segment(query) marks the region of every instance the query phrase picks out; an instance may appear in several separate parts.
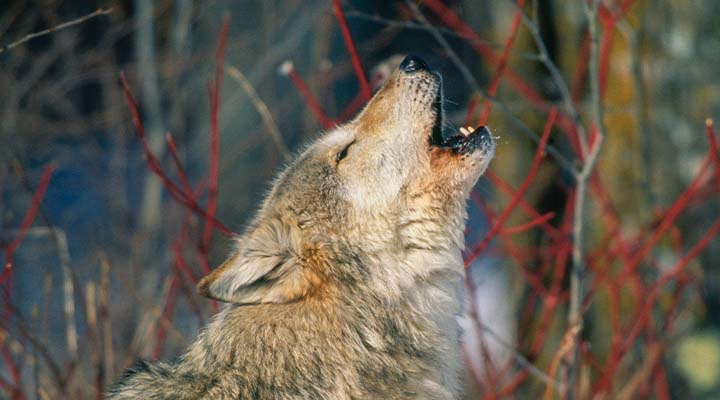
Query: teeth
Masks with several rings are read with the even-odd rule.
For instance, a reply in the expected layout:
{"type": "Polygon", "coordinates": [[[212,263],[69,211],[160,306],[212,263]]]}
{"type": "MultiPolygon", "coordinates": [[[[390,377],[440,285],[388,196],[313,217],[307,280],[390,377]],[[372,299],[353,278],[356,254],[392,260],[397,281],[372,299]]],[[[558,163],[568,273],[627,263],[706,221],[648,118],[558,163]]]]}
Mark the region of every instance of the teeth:
{"type": "Polygon", "coordinates": [[[469,126],[467,127],[462,127],[461,126],[460,131],[464,136],[468,136],[471,134],[475,131],[475,128],[469,126]]]}

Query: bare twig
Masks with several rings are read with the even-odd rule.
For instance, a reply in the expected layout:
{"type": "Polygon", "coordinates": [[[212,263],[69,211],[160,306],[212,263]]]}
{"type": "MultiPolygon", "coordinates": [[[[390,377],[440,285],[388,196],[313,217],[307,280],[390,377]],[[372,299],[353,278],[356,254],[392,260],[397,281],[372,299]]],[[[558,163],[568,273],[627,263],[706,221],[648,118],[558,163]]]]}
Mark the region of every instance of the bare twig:
{"type": "Polygon", "coordinates": [[[709,153],[710,153],[715,169],[715,176],[717,184],[717,190],[720,191],[720,156],[718,153],[718,143],[715,137],[713,126],[713,121],[711,118],[707,118],[705,122],[706,128],[706,133],[708,138],[710,149],[709,153]]]}
{"type": "Polygon", "coordinates": [[[106,9],[100,8],[95,11],[82,17],[62,23],[53,27],[40,31],[29,34],[18,40],[0,47],[0,55],[4,52],[12,49],[33,39],[50,34],[54,32],[80,24],[95,17],[112,13],[112,8],[106,9]]]}
{"type": "Polygon", "coordinates": [[[68,354],[73,361],[77,359],[78,342],[77,331],[75,324],[75,314],[74,285],[70,263],[70,258],[66,234],[61,230],[54,230],[54,237],[60,258],[63,280],[64,308],[66,327],[66,341],[68,354]]]}
{"type": "MultiPolygon", "coordinates": [[[[60,366],[53,357],[51,352],[47,345],[34,335],[32,334],[30,328],[25,324],[26,319],[17,307],[11,304],[7,304],[15,317],[13,321],[19,335],[24,338],[27,343],[37,350],[38,356],[44,360],[46,365],[49,370],[54,382],[59,390],[63,393],[67,388],[67,381],[60,366]]],[[[8,330],[4,327],[0,329],[0,341],[6,341],[15,340],[9,334],[8,330]]]]}
{"type": "MultiPolygon", "coordinates": [[[[210,141],[209,160],[208,183],[208,195],[206,208],[208,215],[212,218],[216,218],[219,184],[219,137],[220,97],[225,59],[230,20],[230,14],[225,14],[221,27],[218,40],[218,46],[216,50],[216,61],[215,74],[208,86],[209,99],[210,103],[210,141]]],[[[203,229],[202,240],[202,245],[203,255],[205,255],[209,248],[212,239],[213,227],[211,221],[206,221],[203,229]]],[[[209,274],[209,269],[205,269],[204,272],[209,274]]]]}
{"type": "Polygon", "coordinates": [[[338,21],[344,41],[351,59],[354,70],[360,85],[361,92],[365,100],[370,100],[372,93],[363,68],[358,55],[354,40],[353,40],[351,35],[339,0],[333,0],[333,7],[334,13],[338,21]]]}
{"type": "Polygon", "coordinates": [[[655,367],[660,361],[663,351],[663,345],[657,342],[648,344],[647,354],[643,362],[636,372],[632,376],[625,385],[616,395],[616,400],[629,400],[638,398],[637,392],[643,383],[647,382],[655,367]]]}
{"type": "MultiPolygon", "coordinates": [[[[559,91],[563,101],[565,110],[570,116],[574,122],[578,132],[580,147],[584,157],[587,153],[587,141],[586,134],[580,122],[580,118],[576,108],[573,103],[569,88],[565,80],[557,67],[551,58],[539,29],[536,16],[531,19],[523,12],[521,8],[517,8],[521,14],[523,23],[529,30],[539,52],[538,59],[547,69],[559,91]]],[[[533,5],[533,12],[536,14],[537,1],[533,5]]]]}
{"type": "Polygon", "coordinates": [[[569,355],[569,360],[566,373],[567,374],[566,399],[573,399],[579,367],[579,359],[580,337],[583,327],[582,302],[585,295],[585,282],[586,268],[584,257],[585,202],[586,198],[588,181],[594,170],[603,141],[604,134],[603,111],[601,101],[599,68],[598,27],[597,23],[599,0],[594,0],[589,4],[584,2],[588,24],[590,43],[590,52],[589,69],[591,93],[591,101],[594,125],[591,131],[595,133],[595,140],[590,144],[591,148],[580,172],[576,174],[576,185],[574,209],[573,234],[572,265],[570,280],[570,293],[568,319],[568,329],[578,326],[577,333],[572,343],[573,348],[569,355]]]}
{"type": "MultiPolygon", "coordinates": [[[[33,392],[38,396],[40,384],[39,385],[40,374],[39,370],[38,353],[36,348],[33,348],[31,352],[31,358],[33,381],[33,392]]],[[[40,313],[37,304],[32,308],[32,321],[31,325],[33,330],[40,333],[40,313]]]]}
{"type": "Polygon", "coordinates": [[[103,343],[102,354],[106,379],[110,376],[114,376],[113,370],[114,362],[114,358],[111,325],[108,306],[109,302],[109,286],[110,264],[106,256],[103,252],[100,256],[101,270],[101,278],[99,298],[99,319],[101,320],[102,328],[103,343]]]}
{"type": "Polygon", "coordinates": [[[92,280],[86,284],[85,291],[86,310],[87,334],[90,344],[90,348],[91,360],[95,368],[96,377],[95,381],[96,393],[96,399],[101,399],[104,392],[104,376],[105,374],[103,362],[101,355],[97,311],[97,285],[92,280]]]}
{"type": "Polygon", "coordinates": [[[272,116],[266,103],[261,99],[249,80],[247,78],[238,68],[230,65],[226,65],[226,68],[228,75],[239,83],[259,113],[271,137],[278,149],[284,157],[288,157],[289,153],[288,149],[284,142],[279,129],[272,116]]]}
{"type": "MultiPolygon", "coordinates": [[[[502,50],[504,46],[499,44],[478,38],[469,38],[448,28],[440,27],[430,27],[413,21],[389,19],[379,16],[356,11],[346,11],[345,14],[348,19],[358,19],[372,22],[383,25],[387,27],[430,32],[434,29],[443,34],[443,36],[459,38],[471,43],[482,43],[490,48],[498,50],[502,50]]],[[[527,60],[540,61],[540,56],[536,54],[515,49],[511,49],[509,52],[512,56],[527,60]]]]}
{"type": "MultiPolygon", "coordinates": [[[[570,352],[571,352],[576,345],[577,340],[577,336],[581,327],[578,323],[569,327],[562,340],[559,348],[553,357],[551,363],[549,370],[549,376],[554,377],[562,359],[570,352]]],[[[549,383],[542,399],[548,400],[552,400],[553,388],[549,383]]],[[[565,386],[564,389],[572,392],[572,387],[565,386]]],[[[555,381],[551,378],[550,383],[555,381]]]]}
{"type": "MultiPolygon", "coordinates": [[[[162,159],[165,154],[165,150],[163,133],[166,129],[164,125],[162,112],[159,73],[155,35],[156,26],[154,9],[157,5],[153,2],[135,0],[134,4],[136,8],[137,30],[134,36],[138,73],[141,81],[140,92],[140,97],[147,112],[147,139],[149,147],[158,158],[162,159]]],[[[142,197],[139,216],[139,222],[148,233],[156,230],[160,223],[160,214],[156,211],[161,208],[162,196],[162,185],[148,173],[144,178],[142,197]]],[[[142,244],[137,251],[142,254],[148,251],[146,245],[142,244]]]]}
{"type": "Polygon", "coordinates": [[[305,101],[307,105],[318,121],[324,129],[329,129],[336,125],[335,121],[327,116],[327,115],[313,95],[305,82],[296,70],[292,61],[286,59],[277,70],[281,75],[286,76],[291,79],[296,88],[305,101]]]}
{"type": "Polygon", "coordinates": [[[232,231],[220,222],[201,207],[194,198],[190,197],[167,176],[161,167],[158,158],[153,151],[149,144],[144,126],[140,118],[139,109],[137,104],[131,92],[123,74],[121,73],[120,79],[127,103],[130,109],[133,121],[136,128],[136,133],[142,143],[148,165],[151,171],[160,178],[162,182],[172,196],[181,204],[201,217],[206,221],[210,221],[221,233],[227,236],[232,236],[232,231]]]}
{"type": "Polygon", "coordinates": [[[506,228],[502,228],[498,234],[505,235],[509,235],[524,232],[540,225],[544,224],[555,216],[555,212],[548,212],[526,223],[517,226],[506,228]]]}
{"type": "Polygon", "coordinates": [[[558,381],[545,373],[524,356],[511,344],[504,340],[501,336],[488,326],[474,316],[473,321],[480,331],[487,333],[495,342],[499,344],[509,352],[519,365],[529,373],[540,381],[546,384],[549,390],[555,389],[560,392],[564,389],[563,383],[558,381]]]}
{"type": "Polygon", "coordinates": [[[505,45],[498,60],[495,71],[491,80],[487,91],[488,97],[485,101],[482,108],[481,115],[478,121],[478,125],[485,125],[491,111],[494,100],[501,81],[503,78],[507,69],[510,51],[513,46],[518,33],[522,14],[522,9],[525,0],[518,0],[517,7],[510,26],[510,31],[506,40],[505,45]]]}

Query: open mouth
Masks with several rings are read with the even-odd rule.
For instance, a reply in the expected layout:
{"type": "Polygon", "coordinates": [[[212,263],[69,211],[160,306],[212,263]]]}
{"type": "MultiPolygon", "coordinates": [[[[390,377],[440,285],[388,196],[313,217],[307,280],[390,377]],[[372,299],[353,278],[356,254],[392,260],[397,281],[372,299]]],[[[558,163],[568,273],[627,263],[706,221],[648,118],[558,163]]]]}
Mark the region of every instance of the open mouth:
{"type": "Polygon", "coordinates": [[[449,150],[456,154],[462,155],[474,152],[477,148],[492,149],[493,140],[487,127],[481,126],[476,128],[468,127],[457,130],[444,128],[443,90],[442,77],[438,72],[432,71],[424,61],[418,57],[409,54],[400,64],[398,68],[402,72],[411,76],[416,76],[423,80],[422,90],[436,90],[435,97],[432,103],[432,108],[435,118],[429,137],[429,144],[431,148],[437,148],[449,150]]]}
{"type": "Polygon", "coordinates": [[[436,118],[430,134],[429,143],[431,147],[436,147],[450,150],[454,153],[463,155],[474,151],[484,145],[490,144],[492,138],[488,129],[485,125],[475,128],[469,126],[461,128],[457,131],[453,129],[444,129],[443,93],[441,84],[437,92],[436,98],[432,105],[436,118]]]}

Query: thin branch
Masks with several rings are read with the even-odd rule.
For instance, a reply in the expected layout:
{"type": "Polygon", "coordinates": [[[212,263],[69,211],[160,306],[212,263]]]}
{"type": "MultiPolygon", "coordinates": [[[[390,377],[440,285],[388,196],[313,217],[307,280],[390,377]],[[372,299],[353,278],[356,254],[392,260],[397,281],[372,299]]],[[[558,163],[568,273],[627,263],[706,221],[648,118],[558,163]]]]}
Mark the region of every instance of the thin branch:
{"type": "Polygon", "coordinates": [[[64,307],[63,307],[66,325],[66,336],[67,350],[71,360],[77,360],[78,340],[77,329],[75,323],[75,302],[74,295],[75,289],[70,262],[70,258],[67,237],[63,231],[59,229],[53,229],[54,233],[53,237],[56,243],[60,260],[63,283],[64,307]]]}
{"type": "MultiPolygon", "coordinates": [[[[413,21],[388,19],[383,17],[356,11],[346,11],[345,16],[350,19],[357,19],[374,22],[388,27],[431,32],[434,28],[445,36],[453,37],[465,40],[469,43],[482,43],[490,48],[499,50],[503,49],[504,45],[499,44],[478,38],[469,38],[448,28],[442,27],[429,27],[413,21]]],[[[511,49],[510,53],[513,57],[517,57],[522,59],[534,61],[540,61],[540,57],[536,54],[519,50],[511,49]]]]}
{"type": "Polygon", "coordinates": [[[709,118],[705,121],[706,127],[706,135],[707,133],[710,149],[710,154],[712,158],[714,164],[715,170],[715,175],[717,182],[717,188],[720,192],[720,157],[718,154],[718,143],[715,137],[713,130],[713,120],[709,118]]]}
{"type": "Polygon", "coordinates": [[[169,277],[169,286],[162,311],[162,313],[155,325],[155,335],[156,337],[155,344],[152,355],[153,359],[158,359],[161,355],[165,342],[168,326],[172,319],[175,308],[179,286],[179,279],[178,275],[174,274],[169,277]]]}
{"type": "MultiPolygon", "coordinates": [[[[32,334],[30,328],[25,323],[25,319],[20,309],[9,303],[12,313],[16,316],[13,320],[18,333],[39,352],[40,358],[44,359],[54,381],[58,388],[63,392],[66,390],[67,380],[63,375],[60,364],[56,362],[49,348],[38,338],[32,334]]],[[[0,328],[0,337],[8,338],[9,334],[6,328],[0,328]]]]}
{"type": "Polygon", "coordinates": [[[333,0],[333,9],[341,30],[344,41],[351,59],[352,65],[359,82],[360,88],[364,98],[366,101],[370,100],[372,93],[366,76],[358,55],[356,47],[351,35],[339,0],[333,0]]]}
{"type": "Polygon", "coordinates": [[[273,118],[271,113],[266,103],[261,99],[249,80],[247,78],[238,68],[230,65],[226,65],[226,70],[229,76],[239,83],[242,88],[248,96],[251,101],[260,115],[273,141],[282,155],[287,158],[290,154],[288,149],[285,144],[279,129],[273,118]]]}
{"type": "Polygon", "coordinates": [[[632,325],[625,334],[622,339],[619,355],[609,362],[606,365],[602,375],[592,392],[597,393],[603,391],[609,384],[613,375],[617,370],[617,366],[622,360],[638,337],[652,315],[652,308],[659,296],[661,288],[680,274],[685,271],[690,262],[696,258],[707,246],[709,246],[720,232],[720,216],[690,250],[658,279],[649,289],[641,306],[635,314],[629,320],[632,325]]]}
{"type": "MultiPolygon", "coordinates": [[[[709,153],[703,161],[690,184],[687,187],[665,211],[657,222],[655,229],[645,235],[650,236],[635,253],[632,259],[629,260],[624,273],[628,275],[634,272],[640,264],[648,255],[658,242],[666,231],[671,228],[674,222],[681,212],[686,209],[691,200],[699,193],[704,183],[704,179],[711,164],[711,156],[709,153]]],[[[625,274],[622,278],[626,278],[625,274]]]]}
{"type": "Polygon", "coordinates": [[[170,153],[177,170],[182,186],[187,197],[192,199],[197,200],[194,196],[193,191],[186,173],[185,169],[180,160],[180,157],[178,153],[176,144],[170,132],[166,132],[166,142],[170,153]]]}
{"type": "Polygon", "coordinates": [[[549,212],[528,222],[514,227],[507,228],[503,228],[500,232],[500,234],[505,235],[515,234],[527,231],[537,226],[544,224],[555,216],[555,212],[549,212]]]}
{"type": "Polygon", "coordinates": [[[14,239],[6,249],[5,248],[6,253],[14,253],[19,247],[40,209],[41,204],[55,169],[54,163],[46,166],[37,188],[34,193],[28,210],[23,218],[21,225],[14,239]]]}
{"type": "Polygon", "coordinates": [[[313,95],[305,82],[296,70],[292,61],[287,60],[281,64],[278,71],[281,75],[289,77],[304,100],[317,119],[321,126],[325,129],[329,129],[336,125],[335,121],[329,118],[313,95]]]}
{"type": "MultiPolygon", "coordinates": [[[[484,176],[490,181],[494,187],[512,198],[516,195],[516,190],[491,170],[487,170],[484,176]]],[[[540,213],[531,205],[520,196],[518,204],[518,208],[525,212],[525,214],[533,218],[538,219],[542,217],[540,213]]],[[[555,227],[547,222],[540,223],[540,225],[545,232],[550,236],[554,238],[560,237],[563,233],[555,227]]]]}
{"type": "Polygon", "coordinates": [[[89,342],[91,361],[95,368],[95,374],[96,399],[101,400],[104,392],[105,371],[103,361],[101,356],[97,307],[97,294],[98,292],[96,283],[92,280],[86,284],[85,291],[87,331],[87,335],[89,342]]]}
{"type": "Polygon", "coordinates": [[[229,237],[233,235],[232,231],[202,208],[199,205],[193,198],[188,198],[186,194],[167,176],[160,166],[159,161],[152,150],[147,140],[145,129],[140,118],[139,109],[137,104],[130,90],[123,73],[120,73],[120,78],[126,101],[130,109],[131,115],[136,129],[136,133],[140,140],[143,146],[148,166],[153,173],[158,176],[173,198],[190,210],[205,220],[210,222],[224,235],[229,237]]]}
{"type": "Polygon", "coordinates": [[[574,327],[578,326],[576,336],[572,342],[573,348],[569,355],[569,360],[566,371],[567,383],[565,398],[571,400],[575,397],[576,383],[579,374],[580,362],[580,338],[583,327],[582,302],[585,294],[586,265],[584,261],[584,251],[585,205],[588,180],[594,170],[602,146],[604,135],[603,110],[601,102],[601,92],[599,70],[600,59],[598,45],[599,38],[597,21],[598,15],[599,0],[592,0],[591,4],[583,2],[588,22],[590,49],[589,71],[591,91],[591,102],[593,114],[593,129],[595,140],[581,170],[576,176],[576,183],[573,230],[572,266],[570,278],[570,293],[568,317],[568,331],[575,331],[574,327]]]}
{"type": "Polygon", "coordinates": [[[114,375],[113,371],[114,361],[114,357],[112,337],[111,319],[109,313],[109,292],[110,270],[110,264],[106,255],[102,252],[100,256],[101,270],[101,278],[98,311],[102,326],[103,347],[102,354],[106,379],[114,375]]]}
{"type": "Polygon", "coordinates": [[[559,391],[563,390],[564,385],[545,373],[537,367],[514,347],[492,329],[477,318],[473,318],[476,325],[481,331],[488,334],[497,343],[510,352],[510,353],[520,366],[523,369],[542,382],[546,384],[548,388],[554,388],[559,391]]]}
{"type": "MultiPolygon", "coordinates": [[[[149,147],[159,159],[164,159],[165,150],[163,134],[166,130],[163,115],[159,72],[158,55],[158,47],[156,43],[156,31],[157,27],[155,9],[160,6],[156,2],[141,0],[133,0],[137,24],[137,29],[133,38],[137,63],[137,72],[141,80],[140,93],[141,100],[147,112],[147,140],[149,147]]],[[[161,209],[162,197],[162,188],[161,183],[154,179],[149,173],[143,177],[142,199],[140,203],[139,222],[146,232],[156,232],[161,223],[160,214],[156,211],[161,209]]],[[[138,249],[142,253],[147,250],[138,249]]],[[[144,242],[140,247],[145,247],[144,242]]]]}
{"type": "Polygon", "coordinates": [[[543,132],[530,169],[526,177],[518,190],[508,205],[494,222],[492,227],[482,240],[475,246],[465,260],[465,264],[466,268],[483,252],[490,242],[502,229],[503,225],[515,209],[523,195],[530,185],[538,171],[545,151],[546,145],[557,115],[557,109],[553,108],[550,113],[543,132]]]}
{"type": "MultiPolygon", "coordinates": [[[[220,96],[222,81],[224,74],[223,72],[230,18],[229,14],[225,14],[219,35],[218,46],[216,52],[216,62],[215,75],[209,86],[210,108],[210,142],[208,192],[208,197],[206,211],[209,217],[213,219],[216,217],[218,196],[219,180],[219,125],[220,103],[220,96]]],[[[213,226],[210,220],[206,220],[203,231],[202,242],[204,251],[208,251],[212,237],[213,230],[213,226]]],[[[203,272],[210,273],[209,268],[203,272]]]]}
{"type": "Polygon", "coordinates": [[[82,23],[90,19],[103,15],[107,15],[113,12],[112,8],[106,9],[100,8],[91,13],[76,19],[62,23],[53,27],[29,34],[22,38],[16,41],[0,47],[0,55],[4,52],[12,49],[33,39],[53,33],[82,23]]]}
{"type": "MultiPolygon", "coordinates": [[[[2,294],[5,303],[2,313],[2,322],[0,322],[0,327],[5,328],[10,320],[12,316],[18,316],[13,310],[12,300],[14,252],[19,248],[28,230],[37,216],[55,167],[52,163],[45,167],[45,168],[39,184],[33,195],[30,206],[23,219],[16,235],[10,244],[5,247],[5,263],[4,267],[0,273],[0,284],[5,281],[4,290],[2,294]]],[[[12,376],[14,385],[20,390],[21,375],[18,365],[12,358],[7,343],[3,342],[0,348],[0,354],[12,376]]]]}
{"type": "Polygon", "coordinates": [[[677,276],[686,270],[687,266],[703,251],[712,243],[720,232],[720,217],[718,217],[711,226],[688,252],[662,275],[652,286],[641,313],[630,320],[635,322],[633,327],[624,341],[623,351],[627,352],[644,325],[650,317],[650,308],[659,295],[659,290],[677,276]]]}
{"type": "MultiPolygon", "coordinates": [[[[562,360],[569,352],[573,351],[577,341],[577,336],[581,327],[577,324],[569,327],[566,333],[564,334],[559,348],[553,357],[551,363],[549,370],[549,376],[551,377],[555,376],[555,374],[562,360]]],[[[543,398],[545,400],[552,400],[553,396],[553,386],[547,385],[543,398]]],[[[569,381],[567,385],[562,388],[568,391],[572,391],[572,387],[569,387],[569,381]]],[[[551,382],[555,382],[553,378],[551,378],[551,382]]]]}
{"type": "MultiPolygon", "coordinates": [[[[518,10],[521,14],[523,23],[529,30],[539,52],[538,59],[547,69],[560,92],[566,111],[572,119],[578,132],[579,143],[581,148],[581,153],[583,156],[587,154],[587,141],[586,134],[583,127],[580,123],[580,118],[576,108],[573,103],[569,88],[562,75],[550,56],[549,52],[539,30],[536,17],[531,20],[519,7],[518,10]]],[[[533,13],[536,14],[537,1],[533,3],[533,13]]]]}
{"type": "Polygon", "coordinates": [[[510,50],[512,48],[519,29],[522,13],[522,8],[524,5],[525,0],[518,0],[516,12],[513,17],[509,34],[497,65],[495,73],[490,83],[488,90],[488,98],[486,99],[477,125],[485,125],[490,112],[492,108],[493,100],[495,97],[501,80],[505,73],[508,62],[510,50]]]}

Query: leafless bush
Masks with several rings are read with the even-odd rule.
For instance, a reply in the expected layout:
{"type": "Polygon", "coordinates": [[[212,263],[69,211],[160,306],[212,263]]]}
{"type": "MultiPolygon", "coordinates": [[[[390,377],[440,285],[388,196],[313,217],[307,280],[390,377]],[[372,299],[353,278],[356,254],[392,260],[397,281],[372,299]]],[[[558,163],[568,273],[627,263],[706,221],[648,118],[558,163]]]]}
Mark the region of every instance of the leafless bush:
{"type": "Polygon", "coordinates": [[[218,306],[196,295],[194,285],[224,253],[228,235],[241,229],[262,194],[264,184],[292,150],[317,131],[345,121],[360,109],[396,53],[419,52],[444,73],[450,120],[457,126],[489,124],[501,138],[496,160],[472,197],[466,258],[475,311],[471,329],[479,339],[468,347],[468,358],[482,398],[676,398],[710,396],[718,387],[718,366],[708,366],[710,382],[682,363],[684,346],[703,336],[712,338],[705,350],[718,352],[718,273],[711,266],[718,262],[720,167],[717,132],[709,118],[718,113],[718,28],[713,17],[720,6],[710,1],[688,8],[673,2],[544,0],[493,2],[425,0],[421,2],[367,2],[313,1],[239,2],[112,1],[112,12],[81,2],[54,2],[39,8],[15,1],[0,10],[0,134],[2,138],[3,228],[0,240],[4,253],[0,387],[8,398],[99,398],[109,382],[136,359],[176,356],[218,306]],[[233,17],[218,29],[226,11],[233,17]]]}

